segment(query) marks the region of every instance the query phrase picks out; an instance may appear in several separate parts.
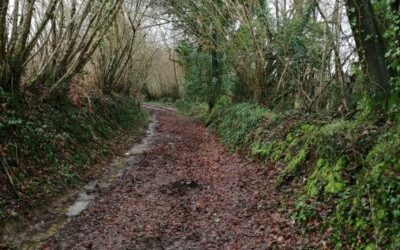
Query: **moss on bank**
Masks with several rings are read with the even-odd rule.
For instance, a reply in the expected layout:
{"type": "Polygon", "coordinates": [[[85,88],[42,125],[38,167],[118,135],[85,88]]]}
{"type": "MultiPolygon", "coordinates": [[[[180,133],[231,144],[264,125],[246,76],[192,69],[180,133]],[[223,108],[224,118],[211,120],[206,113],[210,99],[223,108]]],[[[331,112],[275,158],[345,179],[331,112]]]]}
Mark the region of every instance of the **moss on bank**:
{"type": "Polygon", "coordinates": [[[204,111],[204,108],[187,108],[183,111],[194,113],[198,119],[210,124],[210,128],[219,134],[226,145],[233,149],[237,148],[244,149],[250,154],[263,160],[268,167],[274,167],[277,161],[284,163],[284,167],[276,181],[277,188],[295,182],[302,183],[302,188],[297,193],[297,202],[292,218],[303,228],[316,231],[330,242],[332,247],[339,249],[345,248],[360,249],[400,249],[400,127],[395,123],[357,117],[351,120],[327,118],[322,116],[294,113],[277,114],[254,104],[242,103],[234,105],[219,105],[210,113],[204,111]]]}
{"type": "Polygon", "coordinates": [[[73,105],[68,101],[53,103],[43,103],[39,105],[31,105],[27,103],[12,104],[4,94],[0,99],[2,104],[0,116],[0,158],[1,162],[0,175],[0,224],[45,202],[67,188],[74,187],[85,181],[92,178],[100,171],[98,164],[126,144],[128,138],[138,134],[141,128],[145,125],[147,118],[136,101],[130,99],[114,98],[93,99],[91,106],[80,108],[73,105]],[[116,141],[118,137],[120,141],[116,141]]]}

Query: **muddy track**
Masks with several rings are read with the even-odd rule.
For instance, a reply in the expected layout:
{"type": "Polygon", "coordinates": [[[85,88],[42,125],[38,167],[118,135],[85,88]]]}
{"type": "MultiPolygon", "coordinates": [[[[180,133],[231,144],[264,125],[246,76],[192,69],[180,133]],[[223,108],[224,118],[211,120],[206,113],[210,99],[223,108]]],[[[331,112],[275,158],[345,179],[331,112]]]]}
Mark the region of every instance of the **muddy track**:
{"type": "Polygon", "coordinates": [[[276,193],[272,187],[276,172],[272,166],[268,168],[257,163],[249,161],[240,155],[228,153],[217,138],[208,132],[202,125],[182,116],[177,115],[173,110],[149,105],[145,106],[156,120],[155,133],[148,149],[135,156],[135,161],[127,161],[131,166],[112,184],[97,190],[98,198],[84,211],[74,218],[46,243],[43,249],[300,249],[305,248],[306,241],[297,235],[281,195],[276,193]]]}

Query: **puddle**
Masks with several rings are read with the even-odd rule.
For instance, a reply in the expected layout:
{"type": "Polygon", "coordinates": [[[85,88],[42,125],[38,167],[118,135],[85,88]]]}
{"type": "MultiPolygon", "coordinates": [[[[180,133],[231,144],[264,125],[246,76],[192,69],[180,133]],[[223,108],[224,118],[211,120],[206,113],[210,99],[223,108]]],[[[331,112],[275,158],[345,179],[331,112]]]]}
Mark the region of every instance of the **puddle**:
{"type": "Polygon", "coordinates": [[[85,186],[79,194],[74,204],[69,207],[66,214],[69,217],[74,217],[80,214],[88,207],[90,203],[94,201],[96,197],[93,193],[96,189],[98,187],[102,189],[110,186],[113,182],[119,178],[129,169],[135,165],[131,162],[135,162],[135,156],[142,154],[150,150],[153,142],[155,138],[155,132],[157,123],[155,115],[153,115],[146,131],[146,134],[140,143],[135,144],[129,151],[125,153],[125,157],[119,157],[115,159],[111,165],[111,170],[109,174],[108,174],[100,180],[96,181],[93,181],[85,186]]]}
{"type": "Polygon", "coordinates": [[[150,150],[153,140],[154,142],[155,136],[155,132],[157,123],[156,118],[154,114],[146,132],[146,135],[139,144],[136,145],[132,148],[126,153],[125,152],[125,156],[133,156],[144,153],[150,150]]]}
{"type": "Polygon", "coordinates": [[[141,142],[137,143],[121,157],[116,157],[110,165],[109,171],[97,180],[91,182],[86,185],[79,191],[62,198],[57,203],[56,207],[49,209],[48,213],[42,215],[45,219],[35,222],[21,222],[20,225],[11,225],[8,231],[12,232],[16,230],[20,233],[9,234],[11,237],[5,237],[1,240],[12,244],[7,246],[13,249],[40,249],[43,243],[48,239],[54,235],[75,217],[81,214],[93,203],[99,198],[100,190],[108,188],[128,170],[136,165],[137,156],[150,150],[154,141],[155,142],[157,121],[156,115],[152,115],[145,135],[141,142]],[[67,200],[73,200],[72,205],[66,207],[61,204],[72,203],[67,200]],[[30,226],[23,225],[21,224],[29,224],[30,226]],[[76,197],[75,199],[70,197],[76,197]]]}
{"type": "Polygon", "coordinates": [[[96,197],[93,193],[96,189],[98,187],[102,189],[109,187],[113,182],[119,178],[129,169],[135,165],[131,163],[135,161],[135,156],[142,154],[150,150],[153,142],[155,138],[155,132],[157,123],[155,115],[153,115],[146,131],[146,134],[140,143],[135,144],[129,151],[125,153],[125,157],[119,157],[115,159],[111,165],[111,171],[104,177],[100,180],[96,181],[93,181],[85,186],[79,194],[74,204],[69,207],[66,214],[69,217],[74,217],[79,215],[94,201],[96,197]]]}
{"type": "Polygon", "coordinates": [[[92,201],[96,198],[95,197],[94,195],[88,195],[85,193],[81,193],[83,194],[79,194],[79,197],[72,206],[68,208],[67,216],[72,217],[76,216],[80,214],[87,208],[91,201],[92,201]]]}

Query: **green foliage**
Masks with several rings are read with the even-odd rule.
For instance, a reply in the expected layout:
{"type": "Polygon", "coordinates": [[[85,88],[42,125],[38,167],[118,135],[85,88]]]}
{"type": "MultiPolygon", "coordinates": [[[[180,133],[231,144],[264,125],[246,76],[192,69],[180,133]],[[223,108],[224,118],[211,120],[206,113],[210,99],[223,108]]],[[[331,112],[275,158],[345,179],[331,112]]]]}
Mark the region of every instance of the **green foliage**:
{"type": "Polygon", "coordinates": [[[294,73],[301,73],[305,67],[311,67],[315,70],[326,70],[321,68],[322,64],[327,62],[321,62],[321,58],[324,59],[323,54],[323,47],[322,49],[323,42],[324,24],[322,23],[315,22],[305,19],[295,19],[291,20],[285,20],[278,28],[276,35],[276,39],[281,42],[272,44],[277,53],[283,56],[289,56],[294,60],[290,70],[294,73]],[[316,45],[316,40],[321,42],[316,45]]]}
{"type": "Polygon", "coordinates": [[[357,114],[357,119],[362,120],[366,120],[371,119],[374,114],[374,110],[373,105],[374,107],[372,100],[366,95],[362,96],[358,102],[358,108],[359,112],[357,114]]]}
{"type": "Polygon", "coordinates": [[[261,107],[255,104],[247,103],[243,103],[228,107],[222,110],[220,114],[223,119],[217,124],[213,127],[221,136],[223,141],[233,149],[236,148],[245,146],[246,141],[248,138],[247,136],[255,129],[259,126],[260,121],[264,118],[269,117],[270,119],[274,119],[274,115],[261,107]]]}
{"type": "Polygon", "coordinates": [[[349,197],[343,196],[338,202],[335,218],[331,223],[337,223],[339,229],[336,233],[343,237],[343,232],[339,232],[340,228],[345,226],[343,222],[347,220],[348,227],[356,229],[353,231],[346,230],[354,238],[348,237],[350,242],[355,245],[360,244],[354,239],[362,239],[364,245],[373,244],[376,248],[397,249],[400,247],[400,241],[399,237],[400,229],[400,185],[398,173],[400,172],[400,128],[397,127],[381,135],[377,142],[368,153],[365,157],[365,162],[362,169],[355,173],[357,176],[355,184],[348,188],[345,193],[351,194],[349,197]],[[364,231],[370,232],[370,235],[363,234],[364,231]]]}
{"type": "Polygon", "coordinates": [[[305,223],[311,218],[313,218],[316,216],[315,209],[315,204],[306,201],[306,197],[301,197],[295,206],[295,210],[293,214],[292,215],[292,219],[293,219],[298,222],[305,223]]]}
{"type": "Polygon", "coordinates": [[[182,42],[178,49],[178,53],[180,57],[184,62],[182,66],[184,67],[185,75],[186,87],[185,94],[185,98],[193,102],[207,102],[211,97],[213,93],[212,86],[212,76],[211,55],[196,50],[196,48],[191,45],[182,42]]]}
{"type": "Polygon", "coordinates": [[[221,86],[218,86],[213,78],[212,67],[212,58],[209,52],[202,52],[201,48],[182,42],[177,50],[183,68],[185,73],[185,85],[184,102],[196,104],[201,103],[205,103],[209,104],[211,101],[215,105],[221,97],[231,92],[235,85],[237,80],[235,75],[231,71],[231,66],[226,62],[225,58],[219,58],[218,61],[219,68],[218,69],[221,79],[221,86]]]}
{"type": "Polygon", "coordinates": [[[400,93],[400,44],[399,40],[400,32],[400,16],[399,12],[392,7],[395,1],[393,0],[388,0],[384,1],[376,1],[374,4],[375,10],[380,20],[380,24],[387,47],[387,51],[385,55],[388,60],[390,69],[393,77],[392,80],[392,84],[394,88],[395,93],[398,94],[400,93]]]}
{"type": "Polygon", "coordinates": [[[386,0],[384,1],[374,1],[373,3],[375,11],[379,21],[378,23],[382,32],[386,47],[386,51],[385,56],[387,60],[388,66],[391,76],[392,95],[388,99],[388,106],[391,116],[397,118],[400,122],[400,118],[398,115],[400,108],[400,43],[399,39],[400,35],[400,14],[397,9],[399,4],[394,0],[386,0]]]}
{"type": "Polygon", "coordinates": [[[293,214],[293,219],[307,228],[310,220],[319,220],[321,224],[316,230],[325,230],[332,244],[339,249],[347,247],[357,249],[398,249],[400,245],[399,237],[400,229],[400,182],[399,178],[400,166],[400,127],[389,124],[379,128],[372,121],[368,101],[360,105],[360,112],[353,121],[341,119],[321,121],[321,117],[292,113],[277,115],[256,105],[246,103],[226,106],[220,110],[210,124],[221,136],[224,142],[232,148],[248,148],[251,154],[268,162],[280,161],[286,166],[281,172],[276,182],[277,187],[287,184],[290,180],[305,181],[293,214]]]}
{"type": "Polygon", "coordinates": [[[111,140],[121,133],[137,133],[139,128],[146,122],[146,116],[140,109],[136,101],[129,99],[124,100],[111,98],[93,100],[93,110],[85,108],[80,109],[68,102],[62,103],[51,103],[28,107],[24,104],[9,106],[0,116],[0,151],[4,154],[4,160],[7,164],[7,168],[12,177],[14,185],[12,185],[4,172],[4,167],[0,168],[0,183],[2,183],[2,196],[0,202],[0,222],[6,219],[21,207],[29,208],[43,202],[66,188],[75,186],[87,178],[86,174],[95,172],[94,164],[100,161],[111,152],[113,147],[111,140]]]}
{"type": "Polygon", "coordinates": [[[319,159],[316,164],[314,170],[312,174],[309,178],[306,185],[307,194],[312,197],[320,195],[325,195],[337,194],[343,190],[345,186],[345,183],[341,175],[343,168],[345,164],[345,160],[342,158],[333,166],[329,164],[323,159],[319,159]]]}
{"type": "Polygon", "coordinates": [[[268,161],[282,161],[287,164],[286,167],[280,175],[278,180],[278,184],[282,184],[295,176],[299,173],[299,167],[303,165],[309,157],[313,142],[315,141],[315,135],[319,129],[317,126],[302,122],[296,123],[290,123],[291,115],[286,116],[288,117],[283,117],[276,123],[268,124],[266,128],[269,134],[265,137],[262,133],[255,136],[256,140],[252,145],[252,155],[260,157],[268,161]]]}
{"type": "Polygon", "coordinates": [[[200,121],[205,123],[208,118],[209,112],[209,108],[207,103],[202,102],[198,103],[196,103],[186,100],[179,100],[176,102],[176,106],[178,109],[178,111],[184,114],[192,116],[195,120],[200,121]]]}
{"type": "MultiPolygon", "coordinates": [[[[308,197],[323,201],[332,205],[333,213],[323,220],[324,227],[332,229],[332,238],[334,243],[337,247],[350,246],[354,248],[366,247],[372,244],[377,248],[386,247],[390,249],[397,249],[399,243],[397,239],[400,229],[397,225],[399,220],[387,211],[398,211],[400,203],[396,198],[400,192],[397,175],[399,165],[397,148],[393,145],[399,142],[397,134],[384,135],[385,140],[381,139],[377,144],[376,139],[379,134],[375,127],[370,124],[357,121],[345,121],[341,120],[321,127],[314,133],[306,134],[307,137],[312,138],[309,147],[313,149],[314,158],[318,159],[314,164],[305,186],[305,193],[308,197]]],[[[308,207],[299,207],[296,213],[305,214],[311,214],[308,207]]]]}
{"type": "MultiPolygon", "coordinates": [[[[393,93],[394,93],[391,97],[389,101],[389,105],[390,111],[394,114],[398,115],[400,108],[400,102],[399,98],[400,94],[400,43],[398,38],[400,37],[400,13],[393,11],[388,11],[386,15],[387,15],[390,23],[388,29],[385,31],[384,36],[387,41],[388,45],[388,49],[385,55],[389,63],[389,69],[391,70],[392,76],[391,82],[393,89],[393,93]]],[[[399,121],[400,121],[400,117],[397,117],[399,121]]]]}

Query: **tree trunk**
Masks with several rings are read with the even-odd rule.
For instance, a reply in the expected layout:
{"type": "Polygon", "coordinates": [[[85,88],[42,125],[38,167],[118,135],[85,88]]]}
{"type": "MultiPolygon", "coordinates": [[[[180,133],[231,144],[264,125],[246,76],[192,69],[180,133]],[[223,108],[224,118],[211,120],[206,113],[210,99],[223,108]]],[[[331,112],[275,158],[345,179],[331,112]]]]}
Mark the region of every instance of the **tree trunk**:
{"type": "Polygon", "coordinates": [[[212,92],[210,96],[208,104],[209,106],[209,110],[211,111],[215,104],[217,97],[218,93],[219,93],[222,82],[221,78],[220,65],[218,51],[218,41],[217,32],[215,28],[214,29],[213,34],[213,38],[212,40],[213,46],[211,50],[212,66],[212,86],[211,90],[212,92]]]}
{"type": "Polygon", "coordinates": [[[7,20],[6,19],[8,7],[8,0],[4,0],[0,2],[0,65],[2,65],[6,56],[5,57],[6,52],[7,32],[6,28],[6,24],[7,20]]]}
{"type": "Polygon", "coordinates": [[[375,14],[370,0],[346,0],[347,14],[349,18],[354,36],[359,57],[364,71],[369,77],[378,96],[388,97],[391,89],[390,84],[390,74],[388,70],[387,63],[385,56],[385,50],[383,38],[379,30],[375,14]]]}
{"type": "Polygon", "coordinates": [[[3,65],[4,68],[3,68],[1,73],[2,75],[0,79],[3,90],[7,92],[7,93],[11,93],[14,97],[18,99],[20,97],[21,91],[20,82],[22,74],[23,68],[19,62],[17,62],[11,61],[12,65],[9,64],[9,62],[5,61],[3,65]]]}

